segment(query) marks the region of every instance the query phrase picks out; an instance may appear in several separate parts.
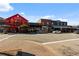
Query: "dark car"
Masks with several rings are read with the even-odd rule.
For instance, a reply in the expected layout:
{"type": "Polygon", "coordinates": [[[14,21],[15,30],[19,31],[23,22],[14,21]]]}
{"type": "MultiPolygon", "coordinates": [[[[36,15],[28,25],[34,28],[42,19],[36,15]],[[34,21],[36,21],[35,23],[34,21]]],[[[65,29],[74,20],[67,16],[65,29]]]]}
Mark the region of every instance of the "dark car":
{"type": "Polygon", "coordinates": [[[3,33],[6,34],[9,32],[7,30],[3,30],[3,33]]]}

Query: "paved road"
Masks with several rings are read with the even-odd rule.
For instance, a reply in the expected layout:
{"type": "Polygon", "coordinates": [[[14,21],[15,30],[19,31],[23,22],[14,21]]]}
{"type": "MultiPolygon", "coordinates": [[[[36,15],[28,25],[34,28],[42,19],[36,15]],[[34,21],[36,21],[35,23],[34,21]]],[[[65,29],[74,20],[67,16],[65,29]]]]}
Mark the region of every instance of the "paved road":
{"type": "Polygon", "coordinates": [[[29,52],[33,54],[35,53],[35,55],[65,55],[69,56],[70,55],[78,55],[79,57],[79,38],[78,40],[79,36],[78,34],[49,34],[51,35],[47,34],[39,34],[35,35],[25,34],[0,34],[0,46],[1,50],[0,51],[9,51],[11,48],[12,50],[15,49],[22,48],[22,51],[27,52],[29,52]],[[38,42],[42,42],[42,43],[37,44],[38,42]],[[33,41],[37,41],[37,42],[33,42],[33,41]],[[55,39],[59,38],[58,39],[58,40],[55,39]],[[18,41],[18,45],[17,43],[18,41]],[[41,45],[42,44],[44,45],[41,45]]]}
{"type": "Polygon", "coordinates": [[[7,34],[0,34],[0,42],[7,39],[12,37],[17,35],[14,34],[12,35],[7,34]]]}
{"type": "Polygon", "coordinates": [[[59,43],[71,41],[79,40],[79,38],[75,39],[71,39],[63,40],[51,42],[42,43],[43,45],[48,44],[59,43]]]}
{"type": "Polygon", "coordinates": [[[16,37],[9,38],[12,40],[28,40],[40,43],[52,42],[59,41],[72,39],[76,39],[79,38],[79,35],[78,34],[68,33],[58,34],[54,34],[51,33],[47,34],[16,34],[16,37]]]}

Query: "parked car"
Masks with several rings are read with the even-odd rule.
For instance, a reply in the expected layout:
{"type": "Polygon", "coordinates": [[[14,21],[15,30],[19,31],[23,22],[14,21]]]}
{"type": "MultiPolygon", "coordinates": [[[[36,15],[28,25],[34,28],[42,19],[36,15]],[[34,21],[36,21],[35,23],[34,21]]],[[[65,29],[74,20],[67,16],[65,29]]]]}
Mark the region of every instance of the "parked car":
{"type": "Polygon", "coordinates": [[[3,30],[3,33],[6,34],[9,32],[7,30],[3,30]]]}
{"type": "Polygon", "coordinates": [[[75,30],[74,33],[79,34],[79,30],[75,30]]]}
{"type": "Polygon", "coordinates": [[[51,33],[53,33],[60,34],[61,32],[62,31],[56,30],[51,33]]]}

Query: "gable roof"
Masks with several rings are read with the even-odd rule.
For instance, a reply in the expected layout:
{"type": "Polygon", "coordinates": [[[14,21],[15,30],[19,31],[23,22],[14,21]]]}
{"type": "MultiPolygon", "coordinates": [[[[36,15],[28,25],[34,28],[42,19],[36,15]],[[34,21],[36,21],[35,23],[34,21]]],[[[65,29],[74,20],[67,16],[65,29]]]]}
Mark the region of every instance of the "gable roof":
{"type": "Polygon", "coordinates": [[[14,14],[16,15],[11,16],[5,19],[9,19],[16,16],[19,16],[25,20],[28,21],[28,20],[19,14],[14,14]]]}

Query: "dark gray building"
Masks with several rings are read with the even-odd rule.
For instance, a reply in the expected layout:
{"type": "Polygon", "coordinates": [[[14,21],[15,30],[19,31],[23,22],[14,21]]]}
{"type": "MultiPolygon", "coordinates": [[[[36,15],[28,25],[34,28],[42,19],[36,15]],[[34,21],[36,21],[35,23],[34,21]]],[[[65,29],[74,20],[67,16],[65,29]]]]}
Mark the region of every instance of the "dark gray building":
{"type": "Polygon", "coordinates": [[[68,26],[67,24],[68,23],[63,21],[57,20],[45,19],[41,19],[37,22],[41,23],[45,28],[45,25],[48,29],[48,32],[51,32],[57,30],[64,32],[72,32],[72,26],[68,26]]]}
{"type": "Polygon", "coordinates": [[[73,31],[72,26],[67,25],[67,22],[62,21],[58,20],[53,20],[52,23],[52,29],[55,30],[59,30],[63,32],[72,32],[73,31]]]}

